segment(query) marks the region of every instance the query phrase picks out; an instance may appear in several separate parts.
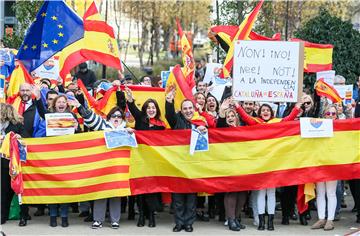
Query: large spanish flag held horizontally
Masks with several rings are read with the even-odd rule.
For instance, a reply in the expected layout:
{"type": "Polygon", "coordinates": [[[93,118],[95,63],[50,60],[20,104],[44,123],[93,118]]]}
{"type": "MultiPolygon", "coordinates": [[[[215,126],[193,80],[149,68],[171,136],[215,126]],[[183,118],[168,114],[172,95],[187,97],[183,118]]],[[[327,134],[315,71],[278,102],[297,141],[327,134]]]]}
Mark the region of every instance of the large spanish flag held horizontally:
{"type": "Polygon", "coordinates": [[[84,26],[84,37],[65,48],[58,54],[60,57],[59,62],[60,72],[60,76],[64,79],[71,69],[81,63],[89,60],[93,60],[108,66],[113,67],[119,70],[122,70],[117,42],[115,38],[114,31],[112,27],[102,20],[94,1],[85,13],[83,18],[84,26]]]}
{"type": "Polygon", "coordinates": [[[195,72],[195,62],[191,46],[187,38],[182,29],[179,19],[176,19],[177,26],[180,39],[181,48],[182,50],[182,58],[184,69],[183,67],[183,72],[187,83],[192,90],[195,86],[195,82],[194,78],[195,72]]]}
{"type": "Polygon", "coordinates": [[[304,72],[309,72],[307,73],[323,71],[332,69],[332,63],[333,45],[329,44],[321,44],[313,43],[299,39],[294,38],[289,41],[304,42],[304,72]]]}
{"type": "Polygon", "coordinates": [[[296,185],[332,180],[360,178],[360,119],[334,120],[334,138],[320,138],[306,139],[300,137],[300,126],[298,121],[285,122],[247,127],[216,129],[209,129],[209,152],[197,152],[193,156],[189,155],[190,130],[168,130],[160,132],[137,132],[138,148],[132,150],[130,169],[130,185],[133,194],[137,194],[153,192],[181,192],[185,193],[198,192],[228,192],[261,189],[273,187],[296,185]]]}
{"type": "Polygon", "coordinates": [[[265,0],[261,0],[253,10],[244,20],[240,25],[237,32],[235,36],[231,42],[230,47],[224,62],[223,69],[220,75],[221,78],[225,78],[230,77],[231,69],[232,71],[233,62],[233,58],[235,42],[239,40],[244,40],[248,38],[258,14],[261,7],[264,1],[265,0]]]}
{"type": "Polygon", "coordinates": [[[28,139],[24,140],[27,146],[28,153],[27,160],[22,166],[24,186],[23,199],[23,203],[29,204],[34,203],[57,203],[76,202],[113,197],[126,196],[130,194],[129,181],[129,164],[130,150],[126,148],[107,149],[105,144],[104,133],[101,131],[64,136],[28,139]]]}

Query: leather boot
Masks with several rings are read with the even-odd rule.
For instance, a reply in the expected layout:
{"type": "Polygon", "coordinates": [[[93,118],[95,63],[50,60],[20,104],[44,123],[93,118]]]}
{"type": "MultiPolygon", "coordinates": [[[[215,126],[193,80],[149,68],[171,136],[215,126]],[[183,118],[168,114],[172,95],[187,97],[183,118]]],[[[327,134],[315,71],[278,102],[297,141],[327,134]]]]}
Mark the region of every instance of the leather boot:
{"type": "Polygon", "coordinates": [[[50,216],[50,226],[52,227],[56,227],[57,225],[57,217],[55,216],[50,216]]]}
{"type": "Polygon", "coordinates": [[[149,222],[148,227],[156,227],[155,219],[155,215],[153,211],[150,211],[149,216],[149,222]]]}
{"type": "Polygon", "coordinates": [[[235,219],[229,218],[228,219],[228,226],[230,230],[235,231],[240,231],[240,226],[236,223],[235,219]]]}
{"type": "Polygon", "coordinates": [[[258,230],[265,230],[265,214],[260,214],[258,215],[259,219],[259,223],[258,230]]]}
{"type": "MultiPolygon", "coordinates": [[[[137,198],[136,199],[139,212],[139,216],[137,224],[138,227],[144,227],[145,225],[145,220],[144,209],[143,200],[143,196],[139,195],[135,197],[137,198]]],[[[130,207],[129,209],[129,215],[130,213],[130,207]]]]}
{"type": "Polygon", "coordinates": [[[299,216],[300,220],[300,224],[305,226],[309,224],[308,223],[306,217],[306,213],[300,214],[300,218],[299,216]]]}
{"type": "Polygon", "coordinates": [[[268,221],[267,230],[272,231],[274,230],[274,226],[273,222],[274,218],[274,214],[269,214],[268,217],[268,221]]]}

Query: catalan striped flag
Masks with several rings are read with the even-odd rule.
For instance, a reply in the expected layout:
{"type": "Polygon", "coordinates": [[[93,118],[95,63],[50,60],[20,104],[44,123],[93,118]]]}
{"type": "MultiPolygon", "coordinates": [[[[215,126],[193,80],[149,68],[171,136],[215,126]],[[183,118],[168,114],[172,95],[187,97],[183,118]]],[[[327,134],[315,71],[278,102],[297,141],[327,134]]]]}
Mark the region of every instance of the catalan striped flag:
{"type": "Polygon", "coordinates": [[[318,96],[323,96],[328,98],[334,103],[342,102],[342,99],[335,88],[332,86],[326,83],[323,78],[321,78],[317,80],[315,84],[315,90],[318,96]]]}
{"type": "Polygon", "coordinates": [[[219,192],[231,192],[297,185],[341,179],[345,180],[360,177],[360,148],[358,144],[360,132],[360,119],[334,120],[334,137],[324,139],[305,139],[300,137],[300,126],[298,121],[294,121],[262,125],[223,129],[209,129],[209,152],[196,152],[192,157],[189,153],[189,138],[191,130],[171,130],[148,132],[137,131],[138,148],[132,150],[131,159],[131,169],[130,184],[133,195],[152,192],[181,192],[185,193],[198,192],[214,193],[219,192]]]}
{"type": "Polygon", "coordinates": [[[229,49],[229,50],[225,59],[223,69],[220,75],[221,78],[225,78],[230,77],[231,70],[233,65],[233,56],[234,52],[235,42],[239,40],[244,40],[248,38],[260,9],[264,1],[265,0],[261,0],[254,9],[244,20],[240,25],[235,36],[231,42],[229,49]]]}
{"type": "Polygon", "coordinates": [[[182,59],[184,67],[183,69],[183,73],[185,77],[187,83],[191,89],[195,87],[194,73],[195,71],[195,62],[192,50],[192,48],[186,36],[183,32],[179,19],[176,19],[177,26],[178,30],[178,33],[180,37],[180,41],[182,53],[182,59]]]}
{"type": "Polygon", "coordinates": [[[64,79],[71,69],[81,63],[89,60],[93,60],[108,66],[113,67],[119,70],[122,70],[118,47],[113,28],[104,21],[102,20],[94,1],[84,14],[83,19],[84,34],[83,38],[66,47],[58,54],[60,57],[59,64],[60,72],[60,76],[64,79]]]}
{"type": "Polygon", "coordinates": [[[130,150],[126,148],[107,149],[105,144],[104,135],[102,131],[63,136],[29,139],[24,139],[28,150],[27,164],[23,164],[23,176],[24,184],[23,203],[27,204],[36,203],[58,203],[77,202],[105,198],[117,197],[130,195],[129,180],[129,164],[130,150]]]}
{"type": "Polygon", "coordinates": [[[332,60],[333,48],[334,46],[330,44],[321,44],[313,43],[299,39],[294,38],[289,41],[302,42],[304,42],[304,72],[309,72],[307,73],[323,71],[332,69],[332,60]]]}

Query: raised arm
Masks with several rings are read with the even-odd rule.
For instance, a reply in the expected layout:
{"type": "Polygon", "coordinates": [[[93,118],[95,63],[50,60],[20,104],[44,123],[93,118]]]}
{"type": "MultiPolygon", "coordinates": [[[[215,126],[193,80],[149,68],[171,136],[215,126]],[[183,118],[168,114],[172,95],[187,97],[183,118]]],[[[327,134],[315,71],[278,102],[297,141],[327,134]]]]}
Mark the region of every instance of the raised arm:
{"type": "Polygon", "coordinates": [[[104,119],[92,111],[93,110],[87,109],[79,103],[77,102],[76,106],[80,115],[80,116],[84,118],[84,124],[90,128],[94,130],[102,130],[108,127],[109,127],[105,119],[104,119]]]}
{"type": "Polygon", "coordinates": [[[236,107],[236,111],[237,111],[239,115],[242,120],[243,121],[248,125],[255,125],[259,124],[259,121],[253,117],[247,114],[240,104],[236,103],[235,105],[236,107]]]}
{"type": "Polygon", "coordinates": [[[174,91],[172,91],[166,95],[165,113],[165,116],[168,122],[172,129],[173,128],[174,128],[176,124],[177,120],[177,118],[174,106],[174,91]]]}
{"type": "Polygon", "coordinates": [[[298,114],[300,113],[301,109],[301,107],[300,109],[302,103],[300,102],[296,103],[296,104],[289,115],[283,118],[282,118],[281,122],[286,121],[290,121],[295,120],[298,114]]]}

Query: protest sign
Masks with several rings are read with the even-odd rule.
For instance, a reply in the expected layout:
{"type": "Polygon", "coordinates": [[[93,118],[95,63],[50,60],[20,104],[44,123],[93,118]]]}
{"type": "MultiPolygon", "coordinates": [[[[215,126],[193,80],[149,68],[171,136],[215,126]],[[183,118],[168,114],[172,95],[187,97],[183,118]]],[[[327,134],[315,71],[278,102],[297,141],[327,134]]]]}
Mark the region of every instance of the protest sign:
{"type": "Polygon", "coordinates": [[[318,138],[329,137],[333,137],[333,121],[332,119],[328,119],[308,118],[300,118],[300,125],[301,137],[304,138],[318,138]]]}
{"type": "Polygon", "coordinates": [[[223,66],[222,64],[218,63],[210,63],[206,64],[206,70],[205,75],[203,81],[204,82],[208,84],[216,78],[218,78],[220,74],[221,70],[223,66]]]}
{"type": "Polygon", "coordinates": [[[74,134],[75,132],[75,127],[77,126],[77,122],[71,113],[47,113],[49,114],[45,114],[46,128],[46,136],[58,136],[63,135],[74,134]]]}
{"type": "Polygon", "coordinates": [[[125,130],[111,130],[113,131],[108,131],[104,132],[104,136],[107,148],[109,149],[114,148],[127,146],[132,147],[137,147],[137,143],[134,132],[131,134],[129,133],[125,130]]]}
{"type": "Polygon", "coordinates": [[[316,80],[321,79],[319,78],[323,78],[326,83],[330,85],[334,85],[335,71],[333,70],[330,70],[326,71],[321,71],[316,73],[316,80]]]}
{"type": "Polygon", "coordinates": [[[162,83],[162,87],[165,88],[166,86],[167,81],[170,74],[170,71],[161,71],[161,77],[162,83]]]}
{"type": "Polygon", "coordinates": [[[304,52],[303,43],[297,42],[254,41],[237,41],[235,44],[234,54],[233,81],[233,93],[234,99],[241,101],[258,101],[281,102],[296,102],[301,98],[303,75],[304,52]]]}
{"type": "Polygon", "coordinates": [[[48,79],[57,81],[57,80],[59,76],[59,58],[54,56],[53,56],[32,72],[32,75],[35,77],[42,78],[46,78],[48,79]]]}
{"type": "Polygon", "coordinates": [[[334,85],[334,87],[337,91],[340,96],[343,100],[343,103],[346,104],[351,104],[353,92],[353,85],[334,85]]]}

